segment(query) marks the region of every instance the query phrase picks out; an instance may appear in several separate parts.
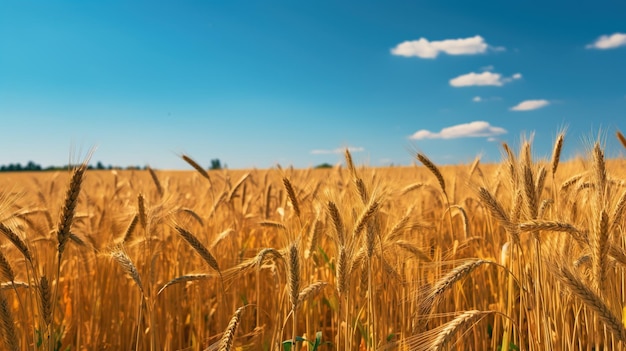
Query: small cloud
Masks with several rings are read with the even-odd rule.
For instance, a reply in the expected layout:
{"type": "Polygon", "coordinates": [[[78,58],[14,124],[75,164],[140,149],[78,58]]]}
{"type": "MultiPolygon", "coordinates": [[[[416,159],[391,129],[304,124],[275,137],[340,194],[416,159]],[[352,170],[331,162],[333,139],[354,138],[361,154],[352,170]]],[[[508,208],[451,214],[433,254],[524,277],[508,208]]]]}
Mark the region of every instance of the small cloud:
{"type": "Polygon", "coordinates": [[[603,35],[598,38],[595,42],[586,46],[587,49],[598,49],[603,50],[616,48],[622,46],[626,46],[626,34],[622,33],[615,33],[611,35],[603,35]]]}
{"type": "MultiPolygon", "coordinates": [[[[310,154],[316,155],[335,154],[341,154],[345,152],[346,148],[342,148],[337,148],[332,150],[320,149],[315,149],[310,152],[310,154]]],[[[347,148],[351,153],[362,152],[366,150],[362,147],[347,147],[347,148]]]]}
{"type": "Polygon", "coordinates": [[[497,101],[501,100],[501,97],[496,96],[484,97],[480,96],[476,96],[471,100],[474,102],[484,102],[493,101],[497,101]]]}
{"type": "Polygon", "coordinates": [[[487,141],[490,142],[495,142],[499,140],[498,138],[494,137],[491,137],[487,138],[487,141]]]}
{"type": "Polygon", "coordinates": [[[485,52],[489,46],[480,35],[475,36],[467,38],[449,39],[438,41],[430,41],[422,37],[418,40],[409,41],[405,41],[399,44],[391,50],[392,54],[397,56],[426,58],[435,59],[441,52],[450,55],[468,55],[481,54],[485,52]]]}
{"type": "Polygon", "coordinates": [[[514,80],[522,78],[520,73],[515,74],[511,77],[502,77],[502,75],[498,73],[494,73],[489,71],[485,71],[480,73],[471,72],[467,74],[461,75],[449,81],[450,85],[454,87],[479,86],[501,86],[514,80]]]}
{"type": "Polygon", "coordinates": [[[527,111],[534,110],[545,107],[546,106],[550,104],[551,103],[547,100],[539,99],[541,100],[528,100],[521,102],[517,105],[511,108],[510,109],[510,110],[515,111],[527,111]]]}
{"type": "Polygon", "coordinates": [[[487,65],[489,66],[484,66],[480,68],[483,71],[492,71],[494,70],[494,66],[492,65],[487,65]]]}
{"type": "Polygon", "coordinates": [[[475,137],[492,137],[497,135],[506,134],[507,132],[504,128],[492,126],[487,122],[483,121],[475,121],[468,123],[460,124],[444,128],[437,132],[432,132],[428,130],[419,130],[408,138],[414,140],[433,139],[449,139],[475,137]]]}

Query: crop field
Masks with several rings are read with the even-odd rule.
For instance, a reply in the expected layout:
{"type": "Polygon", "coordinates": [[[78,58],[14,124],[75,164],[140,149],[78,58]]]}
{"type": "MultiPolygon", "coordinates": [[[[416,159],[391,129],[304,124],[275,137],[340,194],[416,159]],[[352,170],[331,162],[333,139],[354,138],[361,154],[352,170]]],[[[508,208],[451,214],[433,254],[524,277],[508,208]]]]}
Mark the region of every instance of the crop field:
{"type": "Polygon", "coordinates": [[[453,166],[437,166],[424,154],[416,153],[414,167],[369,168],[354,163],[346,150],[344,165],[328,169],[205,170],[187,155],[182,156],[194,171],[88,171],[87,161],[63,172],[4,173],[0,175],[0,325],[3,350],[614,350],[623,349],[626,342],[624,322],[626,246],[626,162],[622,159],[605,159],[602,143],[591,143],[585,156],[560,163],[563,134],[556,137],[553,153],[544,159],[533,157],[532,143],[522,140],[518,151],[503,143],[501,163],[493,164],[471,163],[453,166]]]}

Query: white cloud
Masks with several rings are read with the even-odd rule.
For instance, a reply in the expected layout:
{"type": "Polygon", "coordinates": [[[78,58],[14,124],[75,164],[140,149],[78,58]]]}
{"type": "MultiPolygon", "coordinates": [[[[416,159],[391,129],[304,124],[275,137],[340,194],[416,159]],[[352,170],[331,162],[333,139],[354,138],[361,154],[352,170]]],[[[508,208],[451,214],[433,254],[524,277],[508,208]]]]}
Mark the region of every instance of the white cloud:
{"type": "Polygon", "coordinates": [[[586,46],[587,49],[611,49],[616,48],[622,46],[626,46],[626,34],[622,33],[615,33],[611,35],[603,35],[598,38],[595,42],[586,46]]]}
{"type": "Polygon", "coordinates": [[[409,139],[417,140],[428,139],[449,139],[475,137],[492,137],[497,135],[506,134],[507,132],[504,128],[492,126],[487,122],[483,121],[474,121],[469,123],[460,124],[444,128],[437,132],[432,132],[428,130],[419,130],[409,137],[409,139]]]}
{"type": "Polygon", "coordinates": [[[480,102],[497,101],[501,100],[501,97],[497,96],[491,96],[487,97],[483,96],[476,96],[472,98],[472,101],[477,103],[480,102]]]}
{"type": "Polygon", "coordinates": [[[418,40],[409,41],[405,41],[399,44],[390,51],[394,55],[408,57],[435,58],[441,53],[445,53],[449,55],[467,55],[480,54],[486,52],[488,45],[481,36],[477,35],[476,36],[467,38],[449,39],[438,41],[430,41],[422,37],[418,40]]]}
{"type": "Polygon", "coordinates": [[[547,100],[542,99],[538,100],[526,100],[511,108],[510,110],[515,111],[526,111],[538,109],[546,106],[550,104],[551,103],[547,100]]]}
{"type": "Polygon", "coordinates": [[[492,65],[487,65],[489,66],[484,66],[480,68],[483,71],[492,71],[494,70],[494,66],[492,65]]]}
{"type": "Polygon", "coordinates": [[[502,77],[502,75],[498,73],[494,73],[489,71],[485,71],[480,73],[471,72],[467,74],[461,75],[449,81],[450,85],[454,87],[479,86],[501,86],[514,80],[519,79],[522,77],[520,73],[516,73],[511,77],[502,77]]]}
{"type": "MultiPolygon", "coordinates": [[[[342,154],[345,152],[346,148],[344,147],[342,148],[337,148],[332,150],[320,149],[315,149],[310,152],[310,153],[314,155],[335,154],[342,154]]],[[[362,147],[348,147],[347,149],[352,153],[365,151],[366,150],[362,147]]]]}

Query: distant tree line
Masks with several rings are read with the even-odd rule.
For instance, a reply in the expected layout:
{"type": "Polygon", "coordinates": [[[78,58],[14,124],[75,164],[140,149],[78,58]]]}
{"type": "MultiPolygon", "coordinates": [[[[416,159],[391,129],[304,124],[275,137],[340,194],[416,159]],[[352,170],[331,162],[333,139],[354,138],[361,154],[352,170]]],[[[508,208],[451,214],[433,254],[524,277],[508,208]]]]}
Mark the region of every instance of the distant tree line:
{"type": "MultiPolygon", "coordinates": [[[[11,163],[7,165],[0,165],[0,172],[9,172],[32,171],[51,171],[66,170],[72,167],[68,165],[60,166],[49,166],[45,168],[38,164],[30,160],[25,166],[20,163],[11,163]]],[[[125,167],[110,165],[105,166],[102,162],[98,161],[95,166],[91,164],[88,165],[88,169],[97,170],[145,170],[147,166],[142,167],[140,166],[127,166],[125,167]]]]}
{"type": "MultiPolygon", "coordinates": [[[[9,172],[32,171],[53,171],[66,170],[73,167],[69,165],[59,166],[52,166],[44,167],[30,160],[25,166],[20,163],[11,163],[7,165],[0,165],[0,172],[9,172]]],[[[148,166],[128,166],[124,167],[111,165],[110,164],[105,166],[100,160],[95,165],[89,164],[87,169],[94,170],[146,170],[148,166]]],[[[220,170],[228,167],[225,163],[223,166],[220,159],[212,159],[209,168],[211,170],[220,170]]]]}

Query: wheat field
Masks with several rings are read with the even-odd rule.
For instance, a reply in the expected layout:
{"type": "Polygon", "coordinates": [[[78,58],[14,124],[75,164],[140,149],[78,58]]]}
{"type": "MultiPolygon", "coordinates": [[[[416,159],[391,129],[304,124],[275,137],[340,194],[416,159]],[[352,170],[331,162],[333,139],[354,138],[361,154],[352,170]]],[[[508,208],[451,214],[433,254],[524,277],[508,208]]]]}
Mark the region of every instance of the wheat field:
{"type": "MultiPolygon", "coordinates": [[[[501,163],[437,166],[422,153],[415,153],[415,167],[370,168],[355,164],[346,150],[345,165],[329,169],[205,170],[187,155],[181,155],[194,171],[87,171],[87,161],[66,172],[8,173],[0,174],[0,271],[2,278],[0,313],[3,350],[614,350],[623,349],[626,341],[625,316],[626,220],[626,164],[623,159],[606,160],[601,142],[593,143],[584,157],[560,163],[563,134],[557,135],[553,153],[544,159],[533,158],[532,143],[523,140],[518,151],[503,143],[501,163]]],[[[626,148],[626,139],[618,133],[619,139],[626,148]]]]}

